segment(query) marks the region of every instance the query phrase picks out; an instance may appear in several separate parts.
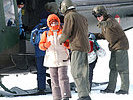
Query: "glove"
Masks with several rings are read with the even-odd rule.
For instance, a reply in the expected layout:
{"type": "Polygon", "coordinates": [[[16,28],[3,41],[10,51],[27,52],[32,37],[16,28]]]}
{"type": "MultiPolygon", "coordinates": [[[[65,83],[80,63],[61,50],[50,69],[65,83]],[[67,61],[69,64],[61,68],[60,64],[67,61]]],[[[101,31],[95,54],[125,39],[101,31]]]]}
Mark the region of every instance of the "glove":
{"type": "Polygon", "coordinates": [[[106,21],[102,21],[97,24],[98,28],[106,27],[107,26],[107,22],[106,21]]]}
{"type": "Polygon", "coordinates": [[[51,44],[50,40],[49,43],[48,41],[45,45],[45,48],[49,48],[51,44]]]}
{"type": "Polygon", "coordinates": [[[53,37],[50,37],[46,40],[52,44],[50,45],[54,44],[54,42],[53,37]]]}

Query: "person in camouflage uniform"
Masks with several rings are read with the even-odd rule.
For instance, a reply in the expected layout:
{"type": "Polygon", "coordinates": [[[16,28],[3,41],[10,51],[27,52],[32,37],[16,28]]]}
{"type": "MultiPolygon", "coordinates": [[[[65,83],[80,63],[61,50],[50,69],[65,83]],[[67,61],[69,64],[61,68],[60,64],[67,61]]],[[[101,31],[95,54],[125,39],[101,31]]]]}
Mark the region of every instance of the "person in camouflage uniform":
{"type": "Polygon", "coordinates": [[[115,93],[118,94],[128,94],[129,88],[129,66],[128,53],[129,45],[128,40],[122,28],[119,24],[111,15],[107,14],[107,11],[104,6],[97,6],[93,9],[92,13],[97,19],[99,21],[97,25],[102,30],[101,34],[99,33],[94,33],[97,39],[106,39],[108,41],[109,45],[108,44],[109,49],[111,52],[111,57],[109,63],[110,72],[109,77],[109,82],[107,88],[105,90],[101,90],[100,92],[105,93],[114,93],[115,91],[117,79],[118,74],[120,75],[121,81],[121,85],[120,90],[115,93]]]}
{"type": "Polygon", "coordinates": [[[72,53],[71,54],[71,72],[74,79],[76,85],[79,98],[78,100],[91,100],[90,95],[89,97],[89,92],[90,90],[88,76],[89,78],[88,65],[88,53],[90,49],[88,35],[88,22],[86,18],[78,13],[76,11],[71,0],[63,0],[61,4],[61,12],[65,15],[64,18],[64,24],[62,34],[59,40],[59,41],[61,44],[65,42],[68,38],[70,44],[70,48],[72,53]]]}

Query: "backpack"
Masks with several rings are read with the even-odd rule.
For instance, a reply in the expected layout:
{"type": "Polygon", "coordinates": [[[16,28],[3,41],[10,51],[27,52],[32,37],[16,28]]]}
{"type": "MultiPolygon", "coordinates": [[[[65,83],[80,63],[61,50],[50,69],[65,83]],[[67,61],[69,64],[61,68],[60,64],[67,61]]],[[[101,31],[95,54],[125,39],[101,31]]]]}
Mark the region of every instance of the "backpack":
{"type": "Polygon", "coordinates": [[[38,45],[40,41],[42,35],[44,31],[48,31],[50,29],[46,26],[43,25],[45,24],[39,23],[36,27],[35,25],[35,29],[34,27],[33,30],[31,32],[30,42],[34,45],[38,45]]]}
{"type": "Polygon", "coordinates": [[[41,19],[39,24],[36,25],[31,32],[30,42],[34,45],[38,45],[40,41],[42,35],[44,31],[48,31],[49,29],[47,26],[47,19],[45,18],[43,19],[41,19]]]}

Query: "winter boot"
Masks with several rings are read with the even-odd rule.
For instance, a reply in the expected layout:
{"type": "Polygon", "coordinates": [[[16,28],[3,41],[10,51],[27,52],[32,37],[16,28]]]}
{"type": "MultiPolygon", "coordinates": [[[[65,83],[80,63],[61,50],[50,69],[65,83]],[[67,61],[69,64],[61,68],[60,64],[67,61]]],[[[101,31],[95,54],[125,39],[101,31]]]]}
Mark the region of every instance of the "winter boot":
{"type": "Polygon", "coordinates": [[[128,91],[120,90],[115,93],[117,94],[128,94],[128,91]]]}
{"type": "Polygon", "coordinates": [[[85,96],[87,97],[81,97],[78,99],[76,100],[91,100],[90,96],[85,96]]]}
{"type": "Polygon", "coordinates": [[[51,88],[51,79],[48,79],[47,82],[48,83],[50,88],[51,88]]]}
{"type": "Polygon", "coordinates": [[[37,90],[39,91],[36,93],[34,94],[39,95],[46,95],[45,90],[37,90]]]}
{"type": "Polygon", "coordinates": [[[61,100],[69,100],[69,98],[64,98],[61,100]]]}
{"type": "Polygon", "coordinates": [[[114,91],[109,89],[104,89],[106,90],[100,90],[101,93],[114,93],[114,91]]]}

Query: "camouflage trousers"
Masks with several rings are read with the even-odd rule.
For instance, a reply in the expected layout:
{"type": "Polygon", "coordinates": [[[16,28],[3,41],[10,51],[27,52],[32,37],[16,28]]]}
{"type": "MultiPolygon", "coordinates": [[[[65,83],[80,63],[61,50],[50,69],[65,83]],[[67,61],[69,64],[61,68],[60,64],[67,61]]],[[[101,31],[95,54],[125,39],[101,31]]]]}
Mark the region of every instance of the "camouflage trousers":
{"type": "Polygon", "coordinates": [[[89,79],[89,74],[88,59],[88,53],[84,52],[76,51],[72,51],[71,58],[71,72],[75,82],[75,84],[77,88],[78,96],[81,97],[87,96],[89,95],[90,87],[88,77],[89,79]]]}
{"type": "Polygon", "coordinates": [[[121,81],[121,85],[120,90],[123,90],[128,91],[129,89],[129,65],[128,54],[127,50],[118,50],[116,51],[112,51],[111,54],[111,58],[109,64],[110,71],[109,78],[109,83],[107,87],[107,88],[112,90],[115,91],[117,80],[118,73],[120,75],[121,81]]]}

